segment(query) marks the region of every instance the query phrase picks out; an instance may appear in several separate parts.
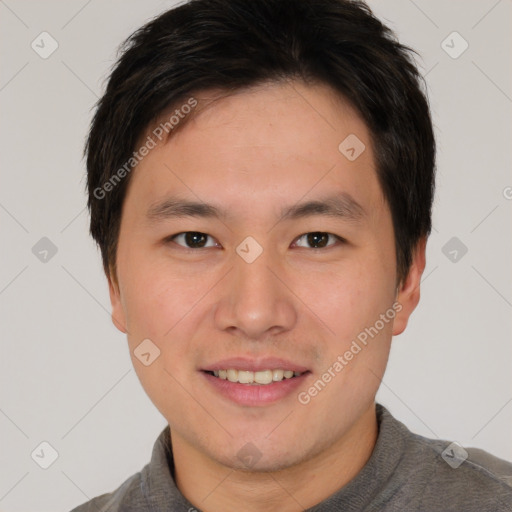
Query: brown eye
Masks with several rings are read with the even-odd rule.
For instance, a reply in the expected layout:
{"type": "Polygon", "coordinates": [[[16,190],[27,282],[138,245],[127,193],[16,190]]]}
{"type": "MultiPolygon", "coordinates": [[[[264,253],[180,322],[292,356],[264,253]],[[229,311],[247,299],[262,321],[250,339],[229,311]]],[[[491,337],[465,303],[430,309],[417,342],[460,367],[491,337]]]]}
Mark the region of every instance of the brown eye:
{"type": "Polygon", "coordinates": [[[309,244],[309,248],[318,249],[329,247],[336,244],[336,240],[343,242],[342,238],[336,235],[330,233],[324,232],[311,232],[300,236],[297,240],[299,241],[303,239],[309,244]],[[329,237],[335,239],[334,243],[329,243],[329,237]]]}
{"type": "Polygon", "coordinates": [[[187,232],[179,233],[167,239],[170,241],[173,241],[179,245],[189,249],[199,249],[203,248],[214,247],[215,244],[211,245],[207,245],[208,238],[213,239],[208,235],[204,233],[200,232],[189,231],[187,232]]]}

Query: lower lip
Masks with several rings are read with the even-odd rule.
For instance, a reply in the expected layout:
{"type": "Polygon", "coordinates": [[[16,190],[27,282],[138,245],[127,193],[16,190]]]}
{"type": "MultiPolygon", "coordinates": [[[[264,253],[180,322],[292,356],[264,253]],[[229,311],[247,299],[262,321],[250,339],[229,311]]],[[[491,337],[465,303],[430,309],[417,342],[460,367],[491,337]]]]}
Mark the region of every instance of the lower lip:
{"type": "Polygon", "coordinates": [[[251,406],[257,406],[266,405],[277,401],[291,394],[304,383],[310,372],[306,372],[296,377],[286,379],[268,384],[258,385],[235,383],[228,380],[221,379],[203,371],[201,372],[214,389],[225,397],[240,405],[251,406]]]}

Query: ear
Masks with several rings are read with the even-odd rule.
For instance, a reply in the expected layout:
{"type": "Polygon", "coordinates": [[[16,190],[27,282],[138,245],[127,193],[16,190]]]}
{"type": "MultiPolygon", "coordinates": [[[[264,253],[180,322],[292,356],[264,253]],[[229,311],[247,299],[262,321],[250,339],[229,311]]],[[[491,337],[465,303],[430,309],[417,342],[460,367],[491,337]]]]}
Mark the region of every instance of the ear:
{"type": "Polygon", "coordinates": [[[405,330],[410,316],[418,304],[420,297],[420,287],[421,277],[425,268],[426,262],[426,237],[422,237],[417,244],[413,252],[411,265],[407,277],[400,285],[396,300],[401,306],[395,317],[393,327],[393,335],[399,335],[405,330]]]}
{"type": "Polygon", "coordinates": [[[107,277],[108,282],[110,299],[112,307],[112,312],[111,316],[113,324],[115,325],[117,329],[124,333],[127,333],[126,324],[126,320],[123,306],[122,304],[120,291],[117,279],[111,271],[107,277]]]}

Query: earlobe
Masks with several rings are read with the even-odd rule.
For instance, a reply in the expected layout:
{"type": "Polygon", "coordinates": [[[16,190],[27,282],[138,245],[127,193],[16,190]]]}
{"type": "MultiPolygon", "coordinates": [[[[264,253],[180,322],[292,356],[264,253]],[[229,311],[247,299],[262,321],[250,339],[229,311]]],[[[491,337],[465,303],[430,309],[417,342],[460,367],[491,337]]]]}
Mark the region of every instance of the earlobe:
{"type": "Polygon", "coordinates": [[[112,273],[106,277],[108,281],[110,299],[112,308],[112,312],[111,317],[113,323],[117,329],[124,333],[127,333],[126,324],[126,320],[121,300],[119,286],[116,279],[112,277],[112,273]]]}
{"type": "Polygon", "coordinates": [[[416,246],[414,251],[410,269],[406,278],[401,284],[398,290],[396,301],[400,304],[401,308],[394,319],[393,332],[394,336],[401,334],[407,326],[408,320],[418,303],[420,298],[420,285],[421,279],[426,263],[426,237],[422,237],[416,246]]]}

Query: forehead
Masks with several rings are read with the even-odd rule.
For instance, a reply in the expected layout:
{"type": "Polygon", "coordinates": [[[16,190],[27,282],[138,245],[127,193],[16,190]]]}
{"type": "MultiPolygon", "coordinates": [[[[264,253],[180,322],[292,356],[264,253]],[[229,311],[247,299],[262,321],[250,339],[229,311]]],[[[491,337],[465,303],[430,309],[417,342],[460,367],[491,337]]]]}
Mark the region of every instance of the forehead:
{"type": "Polygon", "coordinates": [[[198,202],[216,196],[218,204],[246,210],[249,204],[274,201],[277,206],[272,212],[281,211],[281,206],[307,197],[311,199],[338,191],[346,193],[361,204],[373,201],[381,194],[376,177],[372,147],[369,131],[358,113],[329,87],[324,85],[307,86],[296,81],[280,84],[267,84],[227,95],[218,91],[208,91],[195,95],[198,101],[198,109],[185,124],[164,143],[159,143],[138,165],[133,174],[128,195],[136,195],[138,205],[153,206],[169,195],[177,195],[198,202]]]}

